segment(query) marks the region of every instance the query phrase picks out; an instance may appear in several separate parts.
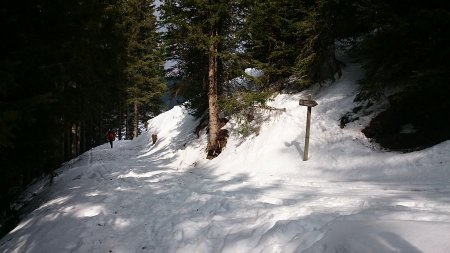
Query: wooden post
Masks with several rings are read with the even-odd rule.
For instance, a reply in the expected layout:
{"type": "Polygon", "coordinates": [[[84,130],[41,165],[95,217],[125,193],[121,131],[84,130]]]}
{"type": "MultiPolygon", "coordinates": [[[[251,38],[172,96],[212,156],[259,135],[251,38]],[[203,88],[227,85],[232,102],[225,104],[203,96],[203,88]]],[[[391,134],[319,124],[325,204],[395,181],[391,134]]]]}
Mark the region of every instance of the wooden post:
{"type": "Polygon", "coordinates": [[[317,102],[313,100],[311,94],[310,96],[309,94],[308,99],[301,99],[299,102],[299,104],[303,106],[307,106],[307,120],[306,125],[305,142],[304,155],[304,159],[302,160],[306,161],[308,160],[309,142],[310,133],[311,115],[312,107],[316,106],[317,104],[317,102]]]}
{"type": "Polygon", "coordinates": [[[311,112],[311,107],[308,106],[307,109],[307,120],[306,125],[305,142],[304,155],[304,159],[302,160],[307,161],[308,159],[309,141],[310,131],[311,112]]]}

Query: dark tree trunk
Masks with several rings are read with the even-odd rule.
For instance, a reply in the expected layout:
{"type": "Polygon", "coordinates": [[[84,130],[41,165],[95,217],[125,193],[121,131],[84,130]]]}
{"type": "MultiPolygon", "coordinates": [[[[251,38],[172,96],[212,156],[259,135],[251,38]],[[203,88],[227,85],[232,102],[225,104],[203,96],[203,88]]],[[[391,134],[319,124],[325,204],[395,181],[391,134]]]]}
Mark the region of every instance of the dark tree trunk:
{"type": "Polygon", "coordinates": [[[125,126],[125,138],[128,139],[130,138],[130,130],[129,119],[130,115],[129,111],[129,107],[127,104],[126,109],[125,126]]]}
{"type": "Polygon", "coordinates": [[[217,141],[219,129],[218,119],[219,117],[218,101],[217,66],[217,46],[218,48],[217,42],[214,41],[213,37],[217,35],[217,30],[211,33],[211,40],[208,51],[209,56],[208,77],[208,94],[209,116],[209,129],[208,152],[208,158],[211,159],[216,156],[215,151],[217,147],[217,141]]]}
{"type": "Polygon", "coordinates": [[[81,152],[83,152],[87,150],[86,139],[86,130],[87,130],[86,126],[86,122],[84,121],[82,121],[81,124],[80,133],[81,131],[81,152]]]}
{"type": "Polygon", "coordinates": [[[123,106],[122,102],[119,102],[119,114],[118,135],[118,139],[121,140],[122,138],[123,122],[123,106]]]}
{"type": "Polygon", "coordinates": [[[133,132],[133,138],[135,138],[137,137],[139,132],[138,133],[139,129],[139,116],[138,109],[138,105],[135,101],[134,106],[134,122],[133,127],[134,125],[133,132]]]}
{"type": "Polygon", "coordinates": [[[71,125],[68,125],[66,131],[66,151],[67,149],[66,156],[66,160],[70,160],[72,157],[72,132],[71,125]]]}
{"type": "Polygon", "coordinates": [[[80,135],[81,137],[80,132],[80,122],[77,122],[75,125],[75,139],[74,143],[75,147],[75,156],[78,156],[80,153],[80,138],[81,140],[80,135]]]}

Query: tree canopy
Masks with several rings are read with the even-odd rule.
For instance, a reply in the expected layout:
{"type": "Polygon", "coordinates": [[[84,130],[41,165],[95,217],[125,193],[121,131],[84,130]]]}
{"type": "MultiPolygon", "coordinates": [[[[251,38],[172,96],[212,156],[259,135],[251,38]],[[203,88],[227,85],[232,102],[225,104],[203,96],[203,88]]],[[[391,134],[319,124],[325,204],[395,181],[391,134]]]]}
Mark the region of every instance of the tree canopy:
{"type": "Polygon", "coordinates": [[[0,47],[0,161],[2,168],[0,172],[1,184],[0,195],[2,203],[8,201],[34,178],[50,172],[64,162],[106,141],[106,131],[113,128],[121,134],[123,125],[131,129],[133,124],[127,124],[131,114],[130,103],[137,101],[141,107],[139,114],[139,122],[159,113],[162,105],[160,97],[165,88],[164,84],[163,61],[159,52],[160,41],[156,33],[156,19],[151,1],[117,1],[107,0],[54,2],[45,0],[39,0],[25,4],[12,1],[1,2],[0,7],[0,31],[2,39],[0,47]],[[139,91],[133,91],[137,87],[139,91]]]}

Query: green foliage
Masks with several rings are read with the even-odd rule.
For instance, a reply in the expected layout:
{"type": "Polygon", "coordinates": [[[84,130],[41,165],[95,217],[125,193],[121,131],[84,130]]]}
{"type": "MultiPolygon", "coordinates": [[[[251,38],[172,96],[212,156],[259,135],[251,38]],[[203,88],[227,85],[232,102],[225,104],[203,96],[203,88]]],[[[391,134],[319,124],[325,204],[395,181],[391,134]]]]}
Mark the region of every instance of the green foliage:
{"type": "Polygon", "coordinates": [[[201,20],[206,18],[198,9],[200,3],[192,1],[165,1],[160,9],[162,24],[168,29],[164,35],[164,41],[168,52],[166,56],[168,60],[175,61],[177,72],[172,74],[173,77],[179,80],[176,86],[179,93],[189,101],[188,107],[191,108],[192,114],[201,115],[207,106],[206,86],[208,59],[204,49],[205,45],[202,36],[203,34],[201,25],[204,24],[201,20]],[[202,111],[197,109],[202,107],[202,111]]]}
{"type": "Polygon", "coordinates": [[[104,142],[105,129],[111,126],[111,117],[123,91],[122,83],[124,79],[121,62],[124,55],[123,44],[125,35],[117,28],[118,14],[113,1],[99,0],[84,2],[70,0],[59,2],[39,0],[26,4],[10,1],[0,3],[0,29],[1,37],[6,38],[0,45],[0,162],[2,166],[0,173],[1,182],[0,197],[8,201],[12,198],[10,189],[20,189],[25,186],[34,178],[55,169],[62,162],[94,146],[104,142]]]}
{"type": "Polygon", "coordinates": [[[162,105],[162,100],[160,99],[165,91],[166,87],[163,79],[164,75],[164,70],[163,68],[164,62],[159,34],[157,33],[156,20],[154,13],[153,1],[145,0],[133,0],[131,1],[122,1],[120,6],[122,13],[122,25],[127,37],[126,45],[125,72],[127,79],[127,101],[130,105],[137,104],[141,110],[142,115],[149,113],[155,115],[160,112],[162,105]]]}
{"type": "Polygon", "coordinates": [[[450,38],[447,32],[450,28],[450,11],[447,4],[439,1],[419,2],[413,2],[407,5],[402,5],[396,2],[384,1],[362,1],[358,3],[356,11],[361,22],[369,23],[366,33],[356,33],[362,34],[353,53],[363,61],[366,75],[362,83],[365,89],[374,94],[387,87],[408,87],[421,86],[439,92],[439,84],[446,82],[450,79],[450,65],[448,60],[450,56],[449,42],[450,38]]]}
{"type": "Polygon", "coordinates": [[[238,133],[245,137],[254,134],[258,134],[261,124],[269,118],[266,109],[271,109],[267,106],[267,102],[271,99],[273,92],[267,91],[261,91],[257,92],[251,91],[242,91],[244,92],[234,93],[233,95],[223,99],[220,102],[222,110],[225,116],[235,118],[238,124],[238,133]]]}
{"type": "Polygon", "coordinates": [[[179,80],[176,92],[182,96],[188,101],[186,105],[195,116],[201,116],[208,106],[207,94],[208,80],[209,44],[217,44],[218,68],[218,92],[221,93],[223,83],[239,75],[242,71],[237,67],[239,59],[238,50],[239,38],[235,35],[242,21],[240,5],[242,1],[235,0],[231,1],[220,0],[210,1],[170,0],[163,3],[160,9],[162,25],[167,29],[163,37],[167,53],[166,58],[176,63],[172,75],[179,80]]]}
{"type": "Polygon", "coordinates": [[[231,96],[221,100],[221,107],[226,116],[232,116],[238,114],[247,109],[251,107],[258,106],[262,107],[266,106],[267,102],[273,94],[272,92],[268,91],[252,92],[254,91],[245,91],[243,92],[235,93],[231,96]]]}
{"type": "Polygon", "coordinates": [[[265,73],[266,87],[272,85],[278,81],[294,75],[300,88],[330,79],[334,80],[334,74],[340,71],[340,67],[337,63],[334,53],[334,44],[335,36],[334,31],[335,19],[334,10],[337,4],[333,1],[322,0],[310,1],[281,1],[266,0],[255,2],[249,6],[244,38],[247,55],[254,66],[260,69],[265,73]]]}
{"type": "Polygon", "coordinates": [[[302,18],[305,14],[302,11],[302,5],[301,1],[280,1],[265,0],[252,3],[248,8],[243,35],[245,50],[251,64],[255,67],[265,72],[267,82],[266,86],[281,78],[292,75],[292,67],[295,60],[301,49],[300,45],[302,40],[298,27],[296,25],[302,18]]]}

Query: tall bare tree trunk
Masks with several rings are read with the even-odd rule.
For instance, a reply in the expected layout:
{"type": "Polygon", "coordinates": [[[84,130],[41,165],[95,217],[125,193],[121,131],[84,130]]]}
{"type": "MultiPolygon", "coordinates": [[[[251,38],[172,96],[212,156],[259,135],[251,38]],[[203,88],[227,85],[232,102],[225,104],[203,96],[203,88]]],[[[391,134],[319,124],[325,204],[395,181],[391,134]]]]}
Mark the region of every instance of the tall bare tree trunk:
{"type": "Polygon", "coordinates": [[[118,139],[121,140],[122,138],[123,122],[123,106],[122,102],[119,102],[119,114],[118,131],[118,139]]]}
{"type": "Polygon", "coordinates": [[[81,125],[79,121],[77,121],[75,125],[75,156],[77,156],[81,153],[80,149],[81,145],[81,129],[80,125],[81,125]]]}
{"type": "Polygon", "coordinates": [[[209,114],[209,129],[208,152],[208,158],[212,158],[216,156],[214,153],[217,146],[217,141],[219,129],[218,119],[219,115],[218,100],[217,67],[217,42],[214,41],[214,38],[217,34],[217,30],[214,30],[211,34],[211,40],[208,51],[209,56],[208,79],[208,92],[209,114]]]}
{"type": "Polygon", "coordinates": [[[61,131],[61,139],[59,140],[60,142],[60,154],[59,161],[62,162],[66,160],[66,147],[65,142],[66,144],[66,138],[65,131],[61,131]]]}
{"type": "Polygon", "coordinates": [[[77,123],[73,123],[71,127],[71,158],[76,157],[77,155],[77,123]]]}
{"type": "Polygon", "coordinates": [[[139,122],[138,109],[138,105],[136,101],[134,104],[134,123],[133,138],[136,138],[138,135],[138,126],[139,128],[138,124],[139,122]]]}
{"type": "Polygon", "coordinates": [[[73,141],[72,132],[72,125],[69,125],[67,128],[67,150],[68,150],[67,154],[68,160],[72,158],[73,158],[72,139],[73,141]]]}
{"type": "Polygon", "coordinates": [[[129,139],[130,137],[130,128],[129,119],[130,115],[129,110],[129,106],[127,103],[126,108],[125,112],[126,110],[125,128],[125,139],[129,139]]]}
{"type": "Polygon", "coordinates": [[[66,122],[64,129],[64,161],[66,161],[70,159],[70,134],[69,127],[66,122]]]}
{"type": "Polygon", "coordinates": [[[86,121],[82,121],[81,124],[81,152],[83,152],[87,150],[86,141],[86,133],[87,129],[86,124],[87,126],[86,121]]]}

